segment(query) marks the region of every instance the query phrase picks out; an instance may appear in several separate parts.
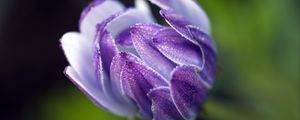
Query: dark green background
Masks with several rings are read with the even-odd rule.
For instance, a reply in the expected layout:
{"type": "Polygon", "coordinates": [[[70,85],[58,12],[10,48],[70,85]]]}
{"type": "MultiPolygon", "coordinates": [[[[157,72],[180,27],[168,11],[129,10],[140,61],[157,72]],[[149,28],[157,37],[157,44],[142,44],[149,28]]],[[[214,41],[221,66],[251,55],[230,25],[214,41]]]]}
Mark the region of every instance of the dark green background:
{"type": "MultiPolygon", "coordinates": [[[[215,85],[207,101],[204,106],[204,118],[210,120],[299,120],[300,107],[299,100],[299,44],[300,38],[299,21],[299,0],[198,0],[206,11],[210,18],[213,30],[212,34],[216,42],[218,50],[218,74],[215,85]]],[[[40,97],[32,97],[35,99],[33,103],[25,104],[21,111],[22,118],[27,119],[36,118],[46,120],[66,120],[70,119],[75,120],[112,120],[125,119],[113,115],[95,106],[76,88],[62,75],[59,77],[55,78],[57,84],[63,81],[62,85],[53,85],[46,90],[37,94],[40,97]],[[34,110],[30,109],[31,105],[34,105],[34,110]]],[[[65,21],[70,21],[74,27],[68,27],[63,29],[59,29],[59,34],[52,41],[58,40],[63,33],[72,30],[76,30],[77,19],[65,19],[65,21]]],[[[67,64],[59,50],[53,50],[59,54],[57,61],[65,61],[60,63],[60,69],[55,74],[61,74],[63,67],[67,64]]],[[[79,9],[87,4],[77,1],[79,9]]],[[[76,11],[75,13],[79,15],[80,11],[76,11]]],[[[57,41],[53,46],[58,45],[57,41]]],[[[58,30],[52,30],[53,33],[58,30]]]]}
{"type": "MultiPolygon", "coordinates": [[[[205,105],[205,110],[206,118],[213,119],[236,120],[299,120],[299,38],[299,2],[295,0],[203,0],[199,0],[204,9],[210,17],[213,28],[213,36],[216,42],[218,49],[219,60],[218,77],[215,85],[205,105]]],[[[110,118],[114,116],[109,113],[99,110],[81,94],[72,88],[64,94],[68,96],[61,95],[56,99],[58,95],[54,95],[49,98],[45,98],[43,106],[44,114],[51,118],[60,119],[69,118],[81,120],[85,118],[100,119],[104,116],[110,118]],[[53,110],[60,112],[52,113],[53,110]]]]}

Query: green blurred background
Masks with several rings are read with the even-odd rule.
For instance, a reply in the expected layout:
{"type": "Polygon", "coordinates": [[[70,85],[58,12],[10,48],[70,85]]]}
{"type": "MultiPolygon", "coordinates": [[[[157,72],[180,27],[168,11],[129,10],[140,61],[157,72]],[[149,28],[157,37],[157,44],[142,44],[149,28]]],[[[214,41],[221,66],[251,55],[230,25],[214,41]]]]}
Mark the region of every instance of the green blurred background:
{"type": "MultiPolygon", "coordinates": [[[[299,4],[299,0],[199,0],[199,1],[210,17],[213,29],[212,33],[218,48],[218,74],[215,85],[204,107],[203,119],[212,120],[300,120],[299,87],[299,50],[300,46],[299,4]]],[[[126,119],[115,116],[110,113],[98,108],[91,102],[76,88],[69,81],[57,89],[52,88],[46,91],[38,100],[35,104],[35,113],[24,107],[22,114],[25,119],[36,118],[44,120],[117,120],[126,119]]],[[[80,7],[87,5],[77,1],[80,7]]],[[[61,77],[60,81],[67,81],[66,77],[61,77]]]]}

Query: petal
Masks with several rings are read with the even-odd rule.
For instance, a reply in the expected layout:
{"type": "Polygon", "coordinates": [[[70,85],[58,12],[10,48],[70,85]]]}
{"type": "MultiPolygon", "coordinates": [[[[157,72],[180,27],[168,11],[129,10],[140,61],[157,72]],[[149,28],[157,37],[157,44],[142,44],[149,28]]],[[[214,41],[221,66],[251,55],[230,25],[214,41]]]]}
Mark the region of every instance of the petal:
{"type": "Polygon", "coordinates": [[[160,13],[165,19],[169,25],[173,28],[180,34],[195,44],[198,44],[196,40],[193,39],[190,33],[189,29],[187,29],[187,26],[191,25],[190,22],[189,22],[184,18],[185,17],[177,13],[173,10],[161,10],[160,13]]]}
{"type": "Polygon", "coordinates": [[[122,46],[126,47],[130,47],[132,44],[132,42],[130,32],[130,28],[128,28],[124,30],[120,33],[118,35],[116,38],[116,43],[122,46]]]}
{"type": "Polygon", "coordinates": [[[202,31],[201,30],[201,29],[196,26],[190,25],[186,26],[186,27],[188,30],[190,34],[190,37],[195,40],[201,44],[203,44],[209,47],[215,52],[217,51],[216,48],[215,44],[211,37],[207,34],[202,31]]]}
{"type": "Polygon", "coordinates": [[[96,7],[97,6],[102,4],[105,0],[96,0],[92,1],[92,2],[88,4],[89,5],[85,7],[81,13],[80,20],[80,24],[82,20],[88,15],[92,8],[96,7]]]}
{"type": "Polygon", "coordinates": [[[151,16],[148,14],[144,14],[144,12],[138,9],[134,9],[130,8],[132,9],[128,9],[123,13],[121,15],[117,17],[109,23],[108,22],[107,29],[112,35],[116,40],[116,43],[119,50],[125,52],[130,52],[136,54],[136,52],[132,45],[132,42],[130,32],[130,26],[134,25],[137,23],[152,23],[153,21],[152,16],[151,16]]]}
{"type": "MultiPolygon", "coordinates": [[[[115,44],[114,37],[119,34],[121,35],[122,39],[127,38],[127,39],[131,39],[129,35],[129,27],[137,23],[142,22],[153,22],[150,20],[150,16],[144,15],[140,10],[136,9],[127,9],[126,11],[119,13],[115,14],[104,20],[97,27],[96,42],[97,48],[95,49],[99,49],[101,53],[101,56],[103,60],[104,67],[104,71],[108,72],[109,75],[109,69],[112,58],[116,55],[118,51],[115,44]]],[[[126,40],[121,40],[126,43],[130,44],[131,40],[130,41],[126,40]]]]}
{"type": "Polygon", "coordinates": [[[92,84],[88,82],[86,82],[82,79],[79,76],[76,72],[72,67],[68,66],[65,70],[65,73],[74,84],[87,96],[97,105],[117,115],[124,116],[131,116],[135,115],[130,112],[132,112],[131,108],[129,108],[123,107],[112,102],[112,100],[106,97],[101,91],[101,89],[98,84],[92,84]]]}
{"type": "Polygon", "coordinates": [[[68,61],[71,65],[73,69],[77,72],[79,77],[83,80],[92,84],[97,84],[96,78],[94,73],[94,69],[92,55],[92,46],[90,42],[85,42],[87,41],[85,37],[79,33],[75,32],[70,32],[64,34],[60,41],[64,52],[68,61]]]}
{"type": "Polygon", "coordinates": [[[163,9],[168,10],[173,9],[176,14],[180,15],[187,21],[193,25],[198,26],[204,32],[209,34],[210,32],[210,24],[209,19],[204,10],[193,0],[149,0],[154,4],[155,4],[163,9]]]}
{"type": "Polygon", "coordinates": [[[202,67],[200,68],[206,69],[200,74],[202,74],[204,79],[209,83],[212,84],[214,79],[216,67],[216,48],[213,41],[209,36],[209,35],[201,31],[200,28],[197,27],[189,24],[188,22],[184,20],[183,16],[176,14],[174,11],[170,10],[162,10],[161,13],[169,23],[176,31],[189,40],[193,43],[197,45],[202,49],[204,56],[203,58],[205,58],[203,63],[204,63],[202,67]]]}
{"type": "MultiPolygon", "coordinates": [[[[117,33],[117,31],[122,31],[122,29],[128,29],[131,24],[135,24],[135,22],[142,22],[146,19],[142,19],[135,16],[140,12],[136,9],[129,9],[125,11],[114,15],[113,15],[98,25],[97,29],[95,49],[95,53],[96,71],[98,80],[100,80],[103,87],[103,90],[107,97],[111,98],[118,104],[125,106],[131,107],[135,107],[129,99],[122,94],[121,95],[121,91],[117,89],[119,82],[118,84],[119,79],[117,79],[112,75],[114,78],[110,79],[110,74],[116,74],[114,73],[110,73],[110,67],[112,62],[113,56],[114,58],[117,54],[118,53],[118,49],[117,49],[112,35],[117,33]],[[130,19],[133,21],[129,22],[124,21],[130,19]],[[118,28],[115,26],[119,26],[118,28]]],[[[114,72],[121,72],[119,71],[111,71],[114,72]]]]}
{"type": "Polygon", "coordinates": [[[137,111],[137,109],[133,102],[128,99],[124,96],[112,86],[113,82],[112,84],[109,74],[110,74],[110,68],[113,57],[117,55],[118,51],[116,47],[113,39],[110,33],[106,30],[105,29],[105,25],[119,15],[115,15],[105,20],[100,24],[98,26],[95,43],[94,56],[95,64],[96,68],[95,70],[97,78],[100,82],[101,85],[103,89],[103,91],[107,98],[110,98],[111,100],[114,104],[122,107],[122,109],[128,109],[127,113],[131,115],[134,115],[137,111]]]}
{"type": "Polygon", "coordinates": [[[110,72],[110,67],[113,57],[119,52],[115,44],[115,40],[113,38],[111,34],[107,28],[108,24],[110,23],[118,17],[119,17],[123,14],[129,13],[127,12],[129,11],[125,11],[113,15],[106,19],[102,21],[103,22],[97,25],[97,29],[94,46],[94,55],[96,70],[98,80],[100,80],[103,87],[105,94],[106,92],[108,97],[109,96],[113,97],[112,94],[114,94],[110,85],[110,80],[109,76],[110,72]]]}
{"type": "Polygon", "coordinates": [[[213,84],[216,74],[217,61],[216,54],[212,48],[206,45],[202,45],[202,47],[204,51],[205,63],[203,71],[201,71],[201,76],[205,81],[211,85],[213,84]]]}
{"type": "Polygon", "coordinates": [[[104,0],[95,0],[95,1],[91,3],[88,7],[84,9],[81,16],[80,25],[80,32],[86,36],[90,39],[93,39],[95,35],[96,27],[96,25],[106,19],[112,15],[122,11],[124,10],[124,6],[120,3],[118,1],[104,0]],[[113,8],[115,9],[110,9],[113,8]]]}
{"type": "Polygon", "coordinates": [[[184,16],[185,19],[192,23],[192,25],[198,26],[204,32],[209,34],[210,32],[210,24],[209,19],[204,10],[193,0],[171,0],[171,3],[174,10],[175,8],[175,11],[184,16]]]}
{"type": "Polygon", "coordinates": [[[154,24],[138,24],[140,25],[136,25],[131,28],[131,33],[133,44],[135,48],[139,55],[145,63],[151,67],[159,73],[163,75],[166,79],[169,79],[170,77],[170,73],[175,66],[175,64],[169,60],[158,51],[155,47],[152,42],[153,34],[158,31],[161,27],[154,24]]]}
{"type": "Polygon", "coordinates": [[[96,45],[94,51],[94,59],[95,69],[94,73],[96,73],[97,80],[101,82],[100,83],[102,87],[104,92],[108,97],[112,97],[113,99],[113,94],[114,94],[111,89],[110,83],[109,72],[109,67],[113,57],[117,54],[115,47],[113,47],[112,41],[113,41],[110,35],[105,31],[104,33],[103,31],[101,35],[102,37],[98,39],[99,32],[98,34],[97,32],[97,36],[96,38],[97,40],[95,44],[96,45]]]}
{"type": "Polygon", "coordinates": [[[137,23],[139,24],[135,24],[134,26],[131,26],[131,30],[136,31],[140,31],[138,32],[142,33],[147,37],[149,38],[147,39],[152,39],[156,32],[157,32],[161,29],[164,28],[164,27],[158,24],[152,23],[145,23],[147,24],[143,23],[137,23]]]}
{"type": "Polygon", "coordinates": [[[152,14],[151,9],[148,3],[147,4],[147,0],[135,0],[135,6],[139,11],[144,12],[142,13],[150,17],[151,21],[155,22],[153,21],[155,21],[152,14]]]}
{"type": "Polygon", "coordinates": [[[194,67],[190,66],[181,66],[176,68],[175,68],[173,72],[170,86],[171,90],[171,95],[175,105],[181,114],[185,119],[195,119],[195,118],[200,110],[200,108],[207,96],[208,90],[208,86],[206,82],[199,76],[199,70],[194,67]]]}
{"type": "Polygon", "coordinates": [[[93,50],[94,56],[95,71],[98,82],[99,80],[101,85],[103,89],[103,91],[108,95],[106,96],[110,96],[113,94],[111,90],[110,83],[108,75],[109,75],[109,70],[112,59],[118,52],[116,46],[112,37],[110,33],[105,29],[107,24],[112,20],[120,14],[115,14],[106,19],[100,24],[97,25],[97,30],[94,43],[94,52],[93,50]]]}
{"type": "Polygon", "coordinates": [[[167,29],[163,29],[158,32],[157,33],[153,39],[153,42],[154,44],[158,49],[161,53],[174,62],[180,65],[193,65],[201,67],[203,64],[203,58],[201,48],[196,45],[190,42],[190,41],[183,37],[174,30],[175,29],[169,28],[165,28],[167,29]]]}
{"type": "Polygon", "coordinates": [[[171,98],[170,93],[170,89],[167,87],[159,87],[157,88],[151,89],[149,93],[147,94],[150,99],[151,99],[152,103],[152,107],[151,107],[153,114],[153,119],[156,120],[183,120],[183,119],[175,106],[171,98]]]}
{"type": "Polygon", "coordinates": [[[97,49],[95,57],[100,56],[101,56],[102,60],[103,67],[106,73],[107,72],[109,75],[109,70],[112,59],[118,52],[113,39],[111,35],[106,31],[104,31],[101,36],[103,37],[99,38],[97,37],[95,38],[100,40],[95,44],[97,44],[97,48],[95,49],[97,49]]]}
{"type": "Polygon", "coordinates": [[[67,66],[65,69],[65,74],[71,81],[74,84],[87,96],[97,105],[100,107],[106,108],[100,104],[106,101],[104,97],[100,97],[104,95],[103,94],[101,91],[100,87],[97,86],[97,84],[92,84],[81,79],[74,69],[70,66],[67,66]],[[99,99],[100,98],[102,99],[99,99]]]}
{"type": "Polygon", "coordinates": [[[131,8],[132,9],[125,10],[127,11],[123,13],[119,16],[110,22],[107,26],[108,31],[111,32],[112,36],[117,36],[117,34],[118,34],[124,30],[137,23],[151,23],[153,22],[151,16],[146,15],[141,11],[140,10],[131,8]]]}
{"type": "Polygon", "coordinates": [[[171,0],[150,0],[150,2],[158,6],[163,9],[167,9],[172,8],[171,3],[170,5],[171,0]]]}
{"type": "Polygon", "coordinates": [[[151,106],[151,102],[147,96],[147,94],[150,90],[151,89],[161,86],[167,86],[168,84],[165,79],[149,67],[146,66],[135,60],[128,60],[124,66],[121,73],[121,79],[124,92],[132,99],[135,101],[140,110],[140,113],[143,118],[152,118],[151,106]]]}
{"type": "Polygon", "coordinates": [[[97,69],[96,70],[98,77],[100,80],[103,87],[104,92],[106,96],[112,98],[115,102],[116,100],[116,104],[126,104],[122,106],[129,106],[129,107],[133,106],[131,101],[122,95],[118,89],[119,88],[113,88],[119,83],[116,83],[117,79],[115,81],[115,77],[112,81],[107,74],[109,75],[110,73],[109,69],[108,69],[111,64],[112,58],[118,53],[118,49],[117,51],[113,38],[113,34],[117,35],[119,30],[120,31],[125,30],[123,29],[128,29],[129,27],[137,22],[147,22],[146,16],[144,19],[140,16],[144,16],[136,9],[129,9],[124,12],[117,14],[116,14],[105,20],[100,24],[99,23],[97,32],[96,41],[96,48],[95,55],[96,65],[97,69]],[[102,67],[102,63],[103,65],[103,70],[102,67]]]}
{"type": "Polygon", "coordinates": [[[212,39],[207,39],[206,38],[210,36],[209,35],[203,31],[203,30],[196,26],[191,24],[191,23],[184,18],[185,17],[181,15],[176,13],[174,10],[161,10],[160,13],[165,19],[172,28],[173,28],[179,33],[186,38],[195,44],[198,44],[199,41],[197,41],[204,38],[206,39],[206,41],[201,40],[201,41],[209,44],[213,44],[213,43],[212,39]]]}
{"type": "Polygon", "coordinates": [[[189,26],[186,28],[188,28],[190,32],[193,39],[197,40],[197,41],[201,46],[204,52],[205,61],[204,70],[200,72],[202,76],[205,81],[212,85],[215,77],[216,71],[217,62],[217,58],[216,56],[217,52],[216,47],[213,40],[208,35],[201,31],[198,27],[193,26],[189,26]]]}
{"type": "Polygon", "coordinates": [[[114,39],[115,37],[116,45],[119,51],[128,52],[130,52],[134,54],[137,54],[135,50],[132,45],[132,42],[130,34],[130,26],[131,26],[137,23],[147,23],[152,22],[151,17],[151,16],[144,14],[143,13],[143,12],[138,9],[134,9],[130,8],[132,9],[127,9],[126,11],[113,15],[115,17],[110,17],[113,19],[108,19],[101,23],[102,27],[103,30],[107,30],[112,36],[114,39]]]}
{"type": "Polygon", "coordinates": [[[125,94],[122,87],[121,78],[121,73],[124,66],[127,62],[127,61],[131,61],[139,59],[133,56],[135,55],[127,55],[130,53],[119,52],[121,53],[119,53],[113,58],[110,68],[110,76],[112,83],[112,88],[113,88],[120,93],[125,94]]]}

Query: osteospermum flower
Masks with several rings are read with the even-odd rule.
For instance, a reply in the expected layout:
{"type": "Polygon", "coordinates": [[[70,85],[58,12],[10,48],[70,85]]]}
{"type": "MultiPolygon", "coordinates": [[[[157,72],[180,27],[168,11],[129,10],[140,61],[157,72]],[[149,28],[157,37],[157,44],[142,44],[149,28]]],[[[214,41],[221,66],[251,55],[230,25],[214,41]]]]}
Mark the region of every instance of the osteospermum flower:
{"type": "Polygon", "coordinates": [[[63,35],[61,42],[62,47],[70,65],[66,67],[65,72],[72,82],[98,106],[117,115],[132,117],[137,115],[144,119],[170,120],[173,119],[195,119],[200,110],[201,106],[205,100],[214,80],[216,63],[216,48],[210,36],[210,24],[208,18],[199,5],[193,0],[151,0],[149,1],[163,9],[159,12],[170,26],[163,26],[155,23],[146,1],[142,0],[135,0],[136,8],[125,8],[119,1],[107,0],[96,0],[87,6],[83,11],[80,20],[80,32],[69,32],[63,35]]]}

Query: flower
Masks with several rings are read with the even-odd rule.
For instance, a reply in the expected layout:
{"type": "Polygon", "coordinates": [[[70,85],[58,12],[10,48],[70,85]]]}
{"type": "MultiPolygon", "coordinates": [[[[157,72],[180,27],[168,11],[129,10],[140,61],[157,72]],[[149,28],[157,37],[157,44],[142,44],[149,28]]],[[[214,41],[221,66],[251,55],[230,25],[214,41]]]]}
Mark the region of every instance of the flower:
{"type": "Polygon", "coordinates": [[[130,117],[137,115],[145,119],[167,120],[176,119],[195,119],[214,81],[216,66],[216,50],[215,45],[210,36],[210,25],[209,20],[206,14],[196,2],[192,0],[149,0],[162,9],[160,13],[170,27],[160,25],[155,23],[146,1],[142,0],[136,0],[135,3],[136,8],[125,8],[119,1],[109,0],[95,0],[84,9],[81,16],[79,27],[81,32],[71,32],[65,33],[61,39],[61,43],[63,50],[70,65],[66,67],[65,73],[74,84],[97,105],[117,115],[130,117]]]}

